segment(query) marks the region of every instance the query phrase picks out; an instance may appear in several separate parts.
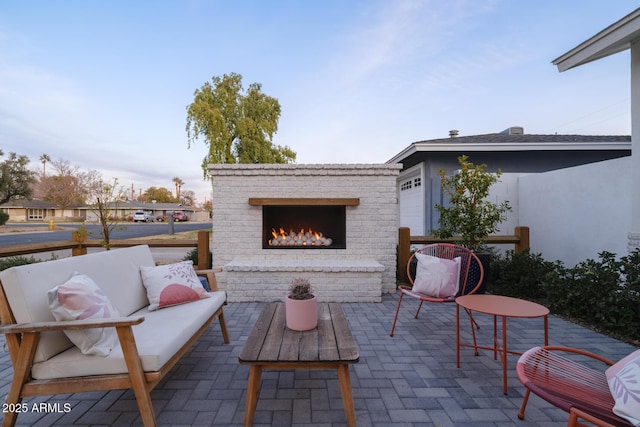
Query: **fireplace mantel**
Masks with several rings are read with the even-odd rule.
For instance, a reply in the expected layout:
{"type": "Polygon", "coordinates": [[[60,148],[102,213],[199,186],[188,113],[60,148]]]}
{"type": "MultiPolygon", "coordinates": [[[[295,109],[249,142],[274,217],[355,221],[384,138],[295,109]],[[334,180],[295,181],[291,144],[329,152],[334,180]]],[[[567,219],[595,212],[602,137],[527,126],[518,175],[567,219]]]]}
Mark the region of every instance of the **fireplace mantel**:
{"type": "Polygon", "coordinates": [[[254,206],[357,206],[361,203],[359,198],[249,198],[248,201],[249,205],[254,206]]]}

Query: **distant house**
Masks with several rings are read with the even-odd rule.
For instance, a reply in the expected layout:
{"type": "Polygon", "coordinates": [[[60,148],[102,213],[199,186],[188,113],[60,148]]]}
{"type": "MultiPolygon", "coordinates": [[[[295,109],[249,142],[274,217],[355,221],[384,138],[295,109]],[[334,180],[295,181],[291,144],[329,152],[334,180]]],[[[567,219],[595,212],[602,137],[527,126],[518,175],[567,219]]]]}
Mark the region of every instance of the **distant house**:
{"type": "Polygon", "coordinates": [[[503,174],[501,181],[492,188],[491,198],[496,202],[508,199],[513,208],[508,220],[502,224],[502,234],[511,234],[514,226],[527,224],[518,224],[518,178],[523,175],[540,173],[624,157],[631,155],[631,136],[547,135],[525,134],[523,127],[511,127],[499,133],[469,136],[458,136],[458,131],[451,131],[448,138],[414,142],[386,163],[401,163],[403,167],[398,179],[397,186],[399,206],[399,225],[405,227],[411,227],[411,235],[427,235],[433,229],[438,228],[438,213],[433,206],[446,203],[442,194],[439,173],[441,168],[453,175],[458,167],[458,156],[465,154],[475,164],[487,163],[487,172],[501,170],[503,174]]]}
{"type": "Polygon", "coordinates": [[[48,221],[52,219],[59,221],[84,221],[86,218],[88,207],[83,205],[72,206],[65,209],[56,208],[52,203],[41,200],[34,200],[21,199],[11,201],[0,206],[0,210],[9,214],[9,220],[21,222],[26,221],[48,221]]]}
{"type": "MultiPolygon", "coordinates": [[[[73,206],[63,210],[56,208],[52,203],[41,200],[33,200],[19,199],[0,205],[0,210],[8,213],[10,222],[40,222],[53,220],[57,222],[68,221],[79,221],[98,222],[97,215],[90,206],[84,205],[73,206]]],[[[175,212],[182,212],[191,220],[209,220],[208,212],[202,213],[199,209],[175,203],[149,203],[127,200],[118,203],[115,215],[123,221],[130,220],[136,211],[144,211],[149,212],[155,217],[175,212]]]]}

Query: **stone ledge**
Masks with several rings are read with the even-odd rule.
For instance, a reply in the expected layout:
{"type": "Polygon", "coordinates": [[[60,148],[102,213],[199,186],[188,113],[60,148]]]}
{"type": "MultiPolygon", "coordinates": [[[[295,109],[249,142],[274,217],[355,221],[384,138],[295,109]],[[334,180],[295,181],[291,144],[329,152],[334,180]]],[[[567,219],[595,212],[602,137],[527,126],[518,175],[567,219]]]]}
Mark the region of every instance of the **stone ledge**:
{"type": "Polygon", "coordinates": [[[401,164],[209,164],[208,169],[212,176],[255,175],[277,175],[281,176],[290,175],[309,175],[313,176],[322,175],[347,175],[360,176],[375,175],[379,176],[392,175],[397,176],[402,166],[401,164]]]}
{"type": "Polygon", "coordinates": [[[226,288],[229,302],[270,301],[282,300],[294,278],[303,276],[310,279],[315,292],[322,301],[329,302],[380,302],[382,294],[382,276],[385,270],[385,266],[374,260],[304,260],[238,260],[230,262],[223,267],[226,275],[226,288]]]}

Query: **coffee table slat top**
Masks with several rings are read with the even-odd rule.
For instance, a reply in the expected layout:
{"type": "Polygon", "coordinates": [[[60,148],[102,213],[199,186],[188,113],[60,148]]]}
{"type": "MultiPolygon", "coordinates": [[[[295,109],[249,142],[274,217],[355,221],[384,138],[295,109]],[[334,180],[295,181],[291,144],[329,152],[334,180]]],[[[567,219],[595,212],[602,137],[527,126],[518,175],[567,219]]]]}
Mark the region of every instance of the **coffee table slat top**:
{"type": "Polygon", "coordinates": [[[286,328],[284,303],[271,303],[264,308],[254,326],[239,357],[240,363],[253,363],[330,362],[337,362],[356,363],[359,359],[359,354],[341,305],[337,303],[320,303],[318,309],[318,327],[309,331],[294,331],[286,328]]]}

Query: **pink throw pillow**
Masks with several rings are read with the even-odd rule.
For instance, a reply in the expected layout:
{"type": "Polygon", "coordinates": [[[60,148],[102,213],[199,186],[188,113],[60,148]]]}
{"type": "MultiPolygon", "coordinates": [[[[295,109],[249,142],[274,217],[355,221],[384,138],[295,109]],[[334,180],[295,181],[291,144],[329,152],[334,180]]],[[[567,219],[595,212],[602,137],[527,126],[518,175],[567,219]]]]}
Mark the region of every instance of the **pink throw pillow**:
{"type": "Polygon", "coordinates": [[[141,267],[141,272],[143,283],[147,291],[147,296],[150,303],[149,310],[152,311],[162,308],[194,301],[201,299],[210,297],[202,285],[193,267],[192,261],[184,261],[177,263],[154,267],[141,267]]]}
{"type": "MultiPolygon", "coordinates": [[[[86,275],[75,272],[66,282],[48,291],[49,307],[55,319],[59,321],[90,319],[99,319],[115,317],[119,317],[119,313],[104,293],[92,279],[86,275]]],[[[108,356],[118,341],[115,328],[93,328],[80,330],[63,330],[68,338],[85,354],[101,356],[108,356]]]]}
{"type": "Polygon", "coordinates": [[[413,290],[426,295],[439,298],[452,298],[457,294],[459,286],[459,281],[461,258],[457,257],[452,260],[440,258],[434,256],[417,253],[415,254],[417,261],[416,276],[414,281],[413,290]]]}

